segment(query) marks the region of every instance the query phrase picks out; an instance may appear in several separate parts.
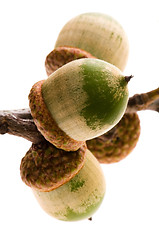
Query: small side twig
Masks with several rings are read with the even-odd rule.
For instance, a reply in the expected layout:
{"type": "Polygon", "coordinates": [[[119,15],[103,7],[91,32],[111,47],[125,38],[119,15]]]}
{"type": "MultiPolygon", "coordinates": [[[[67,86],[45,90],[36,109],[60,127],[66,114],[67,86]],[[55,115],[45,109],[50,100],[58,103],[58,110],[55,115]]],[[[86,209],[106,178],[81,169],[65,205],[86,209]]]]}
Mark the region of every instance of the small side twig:
{"type": "Polygon", "coordinates": [[[140,94],[136,94],[132,97],[129,98],[128,105],[126,111],[127,113],[138,112],[136,111],[147,110],[151,110],[158,111],[159,109],[159,88],[157,88],[149,92],[140,94]]]}
{"type": "Polygon", "coordinates": [[[159,112],[159,97],[157,100],[150,104],[147,108],[149,110],[153,110],[157,112],[159,112]]]}

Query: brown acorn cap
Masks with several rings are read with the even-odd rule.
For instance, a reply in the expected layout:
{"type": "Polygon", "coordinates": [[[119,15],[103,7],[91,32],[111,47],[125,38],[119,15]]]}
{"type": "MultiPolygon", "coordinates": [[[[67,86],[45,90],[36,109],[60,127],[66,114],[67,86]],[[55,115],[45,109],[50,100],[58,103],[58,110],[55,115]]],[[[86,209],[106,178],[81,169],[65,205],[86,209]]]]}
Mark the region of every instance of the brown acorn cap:
{"type": "Polygon", "coordinates": [[[83,141],[77,141],[71,138],[63,131],[59,128],[57,124],[54,120],[49,111],[43,99],[41,89],[42,85],[45,80],[43,80],[34,84],[30,92],[29,97],[29,105],[31,110],[31,114],[36,125],[38,129],[45,138],[48,141],[57,147],[66,151],[75,151],[79,149],[84,143],[83,141]]]}
{"type": "Polygon", "coordinates": [[[84,58],[96,58],[89,53],[81,49],[72,47],[68,47],[62,46],[63,47],[58,47],[53,50],[53,51],[48,54],[45,61],[45,65],[46,71],[48,75],[48,76],[61,67],[67,63],[77,59],[84,58]]]}
{"type": "Polygon", "coordinates": [[[135,147],[139,139],[140,133],[140,121],[137,113],[126,113],[122,118],[120,121],[113,129],[106,133],[94,139],[92,139],[86,142],[87,144],[88,149],[93,153],[100,163],[113,163],[118,162],[126,157],[135,147]]]}
{"type": "Polygon", "coordinates": [[[39,144],[33,144],[22,160],[20,167],[20,172],[22,180],[29,186],[39,191],[48,192],[53,190],[59,187],[67,182],[75,176],[80,170],[83,166],[85,161],[86,143],[77,151],[69,152],[63,151],[65,150],[58,149],[47,141],[44,141],[39,144]]]}

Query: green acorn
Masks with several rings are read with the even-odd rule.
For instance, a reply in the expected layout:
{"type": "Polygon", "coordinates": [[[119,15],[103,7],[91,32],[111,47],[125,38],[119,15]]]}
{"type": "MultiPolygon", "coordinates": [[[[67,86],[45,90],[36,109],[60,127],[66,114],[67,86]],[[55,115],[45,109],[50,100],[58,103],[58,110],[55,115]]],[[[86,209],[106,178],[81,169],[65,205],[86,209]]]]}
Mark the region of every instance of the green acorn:
{"type": "Polygon", "coordinates": [[[119,69],[113,65],[98,59],[85,58],[83,59],[76,60],[66,64],[49,76],[47,80],[36,83],[32,88],[29,95],[31,113],[35,123],[40,131],[46,139],[57,147],[69,151],[75,151],[82,145],[84,141],[94,138],[103,134],[108,131],[116,125],[122,117],[126,109],[128,100],[128,93],[127,84],[131,77],[125,77],[119,69]]]}
{"type": "Polygon", "coordinates": [[[67,221],[76,221],[91,217],[96,212],[103,200],[105,193],[105,178],[99,163],[92,153],[87,149],[85,143],[78,151],[68,152],[58,149],[46,141],[37,145],[33,144],[22,160],[20,170],[22,179],[27,185],[31,187],[36,198],[40,205],[46,213],[57,219],[67,221]]]}
{"type": "Polygon", "coordinates": [[[139,117],[137,113],[126,113],[117,125],[111,130],[103,135],[91,140],[87,141],[87,145],[88,149],[92,151],[92,152],[96,157],[100,163],[111,163],[118,162],[123,159],[129,154],[130,154],[135,147],[139,139],[140,133],[140,122],[139,117]]]}
{"type": "Polygon", "coordinates": [[[81,14],[77,16],[72,19],[67,23],[65,25],[60,32],[56,42],[55,47],[63,47],[63,46],[79,48],[86,51],[91,54],[97,58],[111,63],[116,66],[123,71],[126,65],[128,57],[129,51],[129,45],[127,36],[124,30],[120,24],[114,19],[110,16],[100,13],[91,13],[87,13],[81,14]]]}

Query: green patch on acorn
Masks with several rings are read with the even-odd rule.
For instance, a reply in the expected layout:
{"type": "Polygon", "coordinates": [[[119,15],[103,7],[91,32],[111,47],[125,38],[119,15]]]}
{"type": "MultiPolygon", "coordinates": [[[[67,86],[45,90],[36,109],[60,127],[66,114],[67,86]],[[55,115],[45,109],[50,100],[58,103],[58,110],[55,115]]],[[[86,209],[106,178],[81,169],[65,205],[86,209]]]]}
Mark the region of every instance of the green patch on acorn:
{"type": "Polygon", "coordinates": [[[97,122],[100,129],[107,122],[110,126],[114,122],[117,117],[118,109],[121,109],[121,111],[124,111],[124,105],[127,100],[127,94],[125,90],[127,83],[124,76],[114,76],[109,70],[105,71],[105,62],[98,62],[93,63],[90,61],[82,65],[82,67],[84,78],[84,83],[83,88],[87,94],[86,107],[83,108],[81,115],[83,115],[87,122],[87,125],[94,129],[97,127],[97,122]],[[118,87],[118,93],[116,92],[118,87]],[[106,109],[108,113],[110,114],[106,113],[106,109]]]}
{"type": "Polygon", "coordinates": [[[79,180],[77,176],[76,180],[74,179],[75,180],[70,180],[71,188],[71,192],[77,191],[78,189],[84,185],[85,181],[80,179],[79,180]]]}
{"type": "Polygon", "coordinates": [[[93,215],[95,211],[95,210],[99,208],[103,200],[103,197],[101,197],[100,201],[98,203],[94,204],[91,205],[86,208],[85,213],[79,213],[75,211],[69,207],[67,209],[65,216],[68,222],[69,221],[78,221],[86,218],[90,219],[88,218],[93,215]]]}

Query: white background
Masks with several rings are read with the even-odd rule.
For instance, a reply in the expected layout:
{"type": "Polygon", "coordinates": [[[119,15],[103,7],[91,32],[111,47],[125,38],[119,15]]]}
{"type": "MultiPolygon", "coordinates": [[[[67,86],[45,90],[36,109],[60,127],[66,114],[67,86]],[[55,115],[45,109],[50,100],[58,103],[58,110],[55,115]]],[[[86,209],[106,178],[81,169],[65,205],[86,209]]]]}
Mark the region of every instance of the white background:
{"type": "MultiPolygon", "coordinates": [[[[20,138],[8,135],[0,136],[0,239],[6,240],[10,239],[23,240],[43,239],[76,240],[86,239],[131,240],[152,239],[159,240],[159,156],[158,152],[159,116],[157,112],[147,111],[139,113],[141,124],[141,135],[137,147],[127,158],[116,164],[102,166],[107,182],[107,192],[102,206],[94,216],[92,222],[86,220],[72,223],[59,221],[46,214],[39,206],[30,189],[21,181],[19,169],[21,159],[32,143],[20,138]]],[[[46,55],[53,50],[55,42],[59,32],[65,23],[73,17],[81,13],[93,11],[106,13],[112,16],[122,24],[128,36],[130,44],[130,53],[125,75],[135,75],[129,84],[130,95],[137,93],[146,92],[158,87],[159,79],[158,69],[159,61],[159,18],[157,0],[146,1],[108,0],[89,1],[85,0],[75,1],[48,1],[33,1],[1,0],[0,5],[0,110],[24,108],[28,107],[28,94],[31,87],[35,82],[46,78],[44,64],[46,55]]]]}

